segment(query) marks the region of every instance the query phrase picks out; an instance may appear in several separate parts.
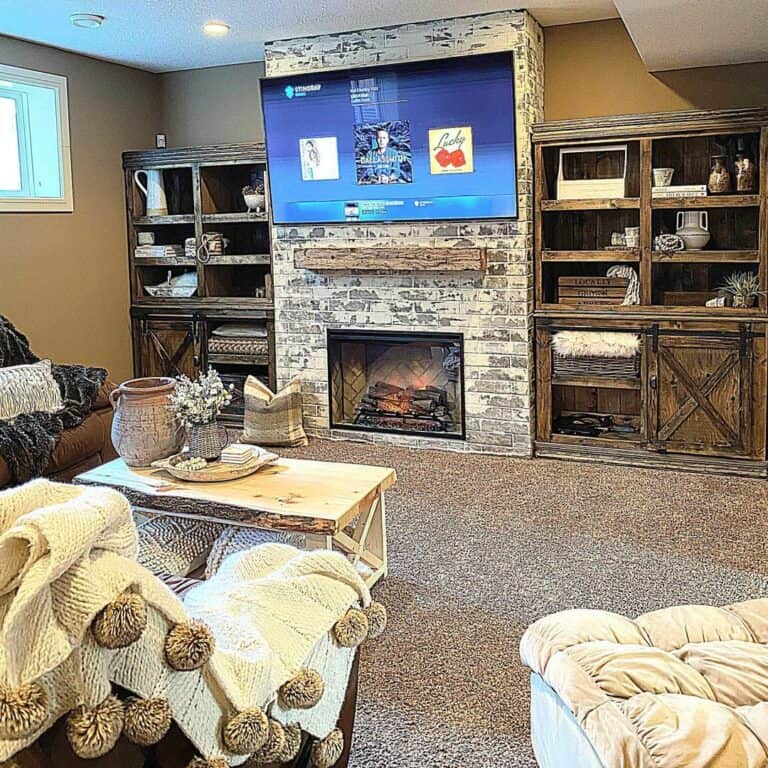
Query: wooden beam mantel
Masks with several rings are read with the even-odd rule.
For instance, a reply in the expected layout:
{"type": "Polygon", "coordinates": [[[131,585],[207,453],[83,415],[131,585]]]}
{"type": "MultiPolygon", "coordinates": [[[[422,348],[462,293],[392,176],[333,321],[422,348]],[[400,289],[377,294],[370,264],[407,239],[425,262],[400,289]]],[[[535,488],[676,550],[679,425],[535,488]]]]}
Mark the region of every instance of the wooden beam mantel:
{"type": "Polygon", "coordinates": [[[401,247],[380,248],[376,247],[327,247],[298,249],[294,253],[294,263],[297,268],[319,271],[411,272],[426,271],[485,271],[487,264],[487,253],[485,247],[453,247],[435,248],[401,247]]]}

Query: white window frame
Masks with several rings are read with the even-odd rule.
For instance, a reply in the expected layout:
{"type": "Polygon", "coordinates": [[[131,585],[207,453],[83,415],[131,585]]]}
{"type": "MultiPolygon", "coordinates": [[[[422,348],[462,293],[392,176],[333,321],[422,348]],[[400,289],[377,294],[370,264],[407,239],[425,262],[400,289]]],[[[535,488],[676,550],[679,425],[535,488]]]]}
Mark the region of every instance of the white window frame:
{"type": "MultiPolygon", "coordinates": [[[[73,212],[73,195],[72,180],[67,81],[66,77],[3,64],[0,64],[0,80],[53,88],[56,94],[58,121],[60,175],[62,196],[53,198],[9,196],[0,196],[0,214],[7,212],[73,212]]],[[[23,163],[25,158],[19,158],[23,163]]]]}

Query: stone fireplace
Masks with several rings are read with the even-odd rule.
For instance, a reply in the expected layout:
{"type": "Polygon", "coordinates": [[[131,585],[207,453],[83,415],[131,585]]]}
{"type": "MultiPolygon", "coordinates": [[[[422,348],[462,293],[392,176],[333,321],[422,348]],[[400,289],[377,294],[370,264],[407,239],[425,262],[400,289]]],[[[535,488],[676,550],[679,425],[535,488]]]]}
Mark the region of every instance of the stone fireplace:
{"type": "Polygon", "coordinates": [[[525,11],[502,11],[496,13],[267,43],[265,55],[267,77],[398,62],[509,51],[514,67],[517,135],[518,219],[505,219],[376,224],[361,222],[333,225],[274,226],[272,239],[277,378],[281,386],[297,375],[302,379],[305,428],[314,436],[393,443],[419,447],[530,456],[532,443],[532,255],[533,237],[531,124],[543,119],[543,39],[541,29],[525,11]],[[334,329],[342,328],[366,334],[403,336],[409,333],[461,338],[463,369],[460,406],[451,398],[449,382],[428,384],[448,393],[434,397],[449,404],[433,404],[421,396],[417,407],[452,413],[453,426],[444,430],[427,429],[427,422],[412,420],[413,430],[378,412],[374,405],[412,404],[419,382],[403,380],[388,381],[366,357],[357,361],[368,366],[365,392],[356,394],[373,412],[359,414],[359,401],[343,402],[334,386],[334,329]],[[475,248],[484,252],[483,267],[458,271],[389,269],[379,273],[354,269],[354,259],[373,253],[458,254],[475,248]],[[344,252],[349,269],[304,268],[301,256],[309,248],[344,252]],[[387,399],[388,388],[370,392],[378,381],[397,387],[387,399]]]}
{"type": "Polygon", "coordinates": [[[365,432],[395,433],[458,439],[464,439],[463,337],[459,334],[445,334],[402,332],[375,332],[328,329],[329,404],[331,428],[347,429],[365,432]]]}

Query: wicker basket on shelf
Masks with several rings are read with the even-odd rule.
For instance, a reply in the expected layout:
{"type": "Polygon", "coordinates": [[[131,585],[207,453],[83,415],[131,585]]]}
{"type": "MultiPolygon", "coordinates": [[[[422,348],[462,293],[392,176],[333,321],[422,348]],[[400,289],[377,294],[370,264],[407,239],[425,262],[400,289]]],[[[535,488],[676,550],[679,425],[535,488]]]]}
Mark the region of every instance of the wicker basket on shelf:
{"type": "Polygon", "coordinates": [[[640,377],[640,354],[630,358],[604,357],[595,356],[577,357],[563,356],[553,352],[552,359],[552,374],[556,377],[576,376],[593,377],[603,376],[607,377],[628,378],[640,377]]]}
{"type": "Polygon", "coordinates": [[[588,331],[562,331],[554,334],[552,353],[552,373],[554,377],[582,376],[587,377],[637,378],[640,374],[641,340],[637,334],[608,332],[604,333],[588,331]]]}

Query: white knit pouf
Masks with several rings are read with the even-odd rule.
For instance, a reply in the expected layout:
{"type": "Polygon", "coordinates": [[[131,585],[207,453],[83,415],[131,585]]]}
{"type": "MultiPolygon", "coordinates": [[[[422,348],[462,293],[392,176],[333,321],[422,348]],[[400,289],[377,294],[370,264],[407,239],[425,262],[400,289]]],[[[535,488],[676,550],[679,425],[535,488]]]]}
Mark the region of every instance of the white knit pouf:
{"type": "Polygon", "coordinates": [[[305,534],[233,526],[229,526],[222,531],[211,548],[206,565],[205,575],[206,579],[212,578],[219,569],[224,560],[230,555],[265,543],[283,543],[301,549],[306,548],[306,538],[305,534]]]}
{"type": "Polygon", "coordinates": [[[204,564],[211,548],[225,527],[221,524],[166,516],[157,516],[138,526],[139,544],[138,561],[151,572],[182,576],[186,576],[204,564]]]}

